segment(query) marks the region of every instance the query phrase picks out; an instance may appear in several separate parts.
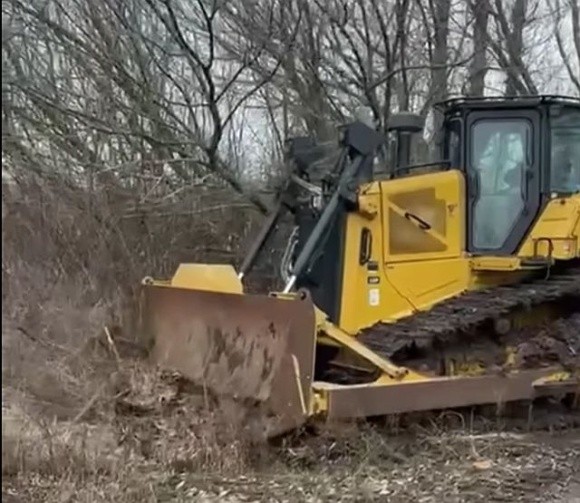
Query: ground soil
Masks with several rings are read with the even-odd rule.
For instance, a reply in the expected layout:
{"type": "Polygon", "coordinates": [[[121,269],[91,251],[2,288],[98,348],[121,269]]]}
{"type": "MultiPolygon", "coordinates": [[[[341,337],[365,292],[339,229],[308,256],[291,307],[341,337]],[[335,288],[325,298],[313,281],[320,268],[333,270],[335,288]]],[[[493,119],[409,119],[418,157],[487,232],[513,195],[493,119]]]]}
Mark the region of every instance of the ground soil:
{"type": "Polygon", "coordinates": [[[378,501],[401,502],[580,502],[580,416],[541,403],[534,409],[531,430],[527,415],[514,408],[507,417],[495,417],[492,410],[485,409],[395,418],[373,423],[315,425],[297,434],[265,444],[251,444],[242,440],[242,434],[217,413],[203,412],[203,397],[178,397],[174,382],[169,386],[167,376],[133,369],[130,391],[117,398],[112,410],[99,403],[108,414],[97,420],[40,423],[14,404],[23,402],[6,393],[5,397],[15,402],[3,404],[3,498],[13,502],[177,502],[192,501],[213,502],[378,501]]]}
{"type": "MultiPolygon", "coordinates": [[[[8,478],[3,479],[3,500],[15,502],[37,501],[140,501],[224,501],[234,502],[243,501],[372,501],[471,502],[506,501],[570,503],[580,500],[580,465],[578,459],[578,432],[568,432],[556,442],[546,435],[469,435],[459,431],[434,438],[428,436],[392,442],[397,448],[388,447],[368,460],[361,454],[332,454],[334,444],[329,444],[326,455],[321,455],[307,445],[299,449],[289,449],[271,466],[235,475],[227,475],[164,470],[143,466],[141,471],[120,483],[113,477],[87,482],[36,477],[8,478]]],[[[355,449],[368,447],[364,437],[355,449]]]]}

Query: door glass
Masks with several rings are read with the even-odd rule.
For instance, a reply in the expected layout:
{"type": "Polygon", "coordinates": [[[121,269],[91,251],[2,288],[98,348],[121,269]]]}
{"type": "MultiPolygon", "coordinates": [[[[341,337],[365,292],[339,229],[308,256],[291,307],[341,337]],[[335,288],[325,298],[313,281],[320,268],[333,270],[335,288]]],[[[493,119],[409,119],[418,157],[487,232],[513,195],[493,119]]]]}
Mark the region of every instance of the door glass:
{"type": "Polygon", "coordinates": [[[477,249],[500,250],[519,219],[525,205],[525,189],[524,185],[526,167],[531,163],[530,140],[532,131],[530,122],[524,119],[495,119],[491,120],[478,120],[472,127],[472,137],[470,157],[470,166],[478,188],[472,212],[473,244],[477,249]]]}
{"type": "Polygon", "coordinates": [[[569,109],[564,109],[560,115],[551,119],[551,166],[550,187],[552,192],[563,193],[576,193],[580,191],[580,111],[569,109]]]}

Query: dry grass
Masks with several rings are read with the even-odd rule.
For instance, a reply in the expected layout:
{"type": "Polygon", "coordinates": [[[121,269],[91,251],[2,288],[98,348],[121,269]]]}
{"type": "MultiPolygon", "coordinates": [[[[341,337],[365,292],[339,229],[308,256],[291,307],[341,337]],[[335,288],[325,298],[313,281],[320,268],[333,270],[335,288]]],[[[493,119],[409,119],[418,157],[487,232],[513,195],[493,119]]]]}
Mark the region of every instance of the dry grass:
{"type": "Polygon", "coordinates": [[[424,428],[414,428],[395,435],[390,427],[348,424],[324,428],[315,436],[286,440],[281,445],[265,447],[257,452],[241,441],[236,430],[223,425],[220,417],[203,409],[203,398],[180,394],[169,376],[134,368],[128,377],[132,392],[125,395],[115,421],[77,424],[61,421],[41,425],[21,411],[10,411],[4,418],[3,438],[4,493],[20,495],[23,501],[213,501],[401,501],[447,502],[474,501],[554,501],[580,467],[576,451],[580,446],[578,437],[569,431],[556,436],[497,431],[492,424],[479,424],[477,430],[448,428],[445,419],[424,428]]]}

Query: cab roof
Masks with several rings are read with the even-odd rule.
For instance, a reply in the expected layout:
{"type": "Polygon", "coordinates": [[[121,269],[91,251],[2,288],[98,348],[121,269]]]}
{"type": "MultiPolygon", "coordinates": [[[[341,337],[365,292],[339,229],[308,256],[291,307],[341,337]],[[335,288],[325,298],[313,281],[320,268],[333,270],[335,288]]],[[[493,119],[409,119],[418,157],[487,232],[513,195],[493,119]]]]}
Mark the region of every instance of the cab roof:
{"type": "Polygon", "coordinates": [[[452,98],[438,103],[433,106],[446,113],[465,110],[470,110],[505,109],[539,107],[545,105],[558,105],[569,106],[580,109],[580,98],[562,95],[532,95],[528,96],[501,96],[479,97],[460,97],[452,98]]]}

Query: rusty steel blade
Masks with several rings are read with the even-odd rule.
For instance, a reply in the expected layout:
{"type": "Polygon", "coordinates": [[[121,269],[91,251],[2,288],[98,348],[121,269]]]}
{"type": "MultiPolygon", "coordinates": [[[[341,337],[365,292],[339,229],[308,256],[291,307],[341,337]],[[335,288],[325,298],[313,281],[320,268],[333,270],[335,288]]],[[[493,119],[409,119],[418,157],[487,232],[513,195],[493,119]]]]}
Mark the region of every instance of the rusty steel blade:
{"type": "Polygon", "coordinates": [[[268,296],[246,295],[185,289],[168,286],[146,285],[143,290],[141,306],[142,326],[152,344],[151,356],[156,363],[162,367],[179,372],[197,384],[206,387],[218,395],[268,402],[269,414],[277,416],[284,423],[302,423],[307,414],[314,368],[315,322],[314,309],[310,299],[282,299],[268,296]]]}

